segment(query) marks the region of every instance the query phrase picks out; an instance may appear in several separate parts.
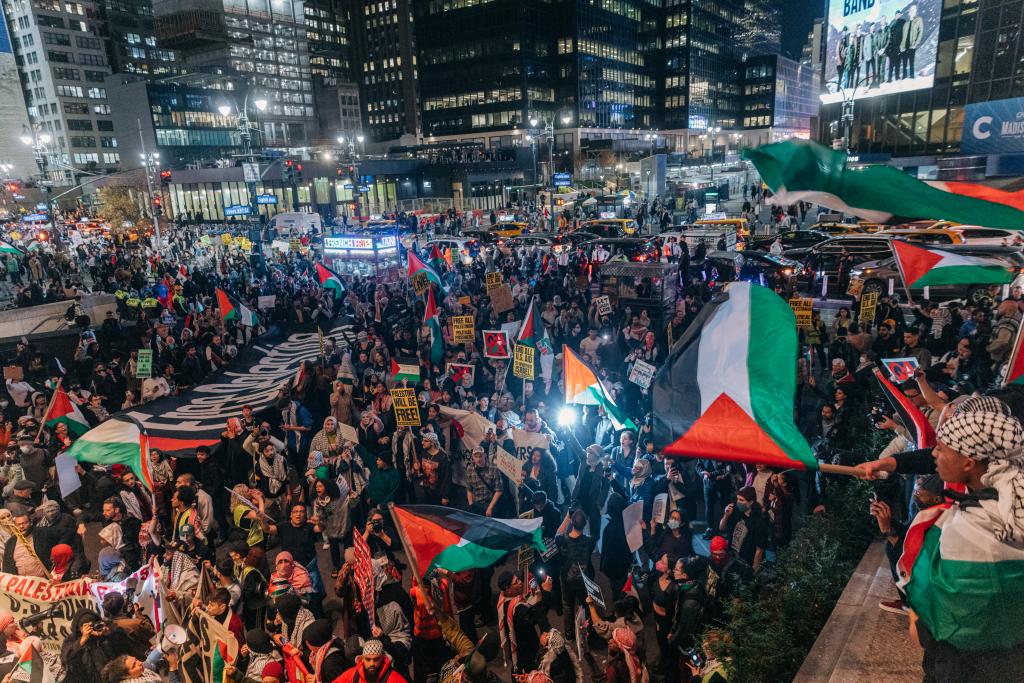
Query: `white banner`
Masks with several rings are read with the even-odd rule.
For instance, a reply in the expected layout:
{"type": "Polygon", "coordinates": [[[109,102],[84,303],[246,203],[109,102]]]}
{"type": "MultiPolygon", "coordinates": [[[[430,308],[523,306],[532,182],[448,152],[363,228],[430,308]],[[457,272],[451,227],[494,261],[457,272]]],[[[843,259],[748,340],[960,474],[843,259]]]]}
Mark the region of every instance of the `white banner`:
{"type": "Polygon", "coordinates": [[[517,486],[521,485],[524,477],[523,468],[525,464],[525,460],[519,459],[499,446],[496,451],[496,467],[517,486]]]}
{"type": "Polygon", "coordinates": [[[550,445],[550,437],[546,434],[527,432],[513,427],[512,431],[516,457],[524,460],[528,459],[532,450],[537,449],[547,450],[550,445]]]}

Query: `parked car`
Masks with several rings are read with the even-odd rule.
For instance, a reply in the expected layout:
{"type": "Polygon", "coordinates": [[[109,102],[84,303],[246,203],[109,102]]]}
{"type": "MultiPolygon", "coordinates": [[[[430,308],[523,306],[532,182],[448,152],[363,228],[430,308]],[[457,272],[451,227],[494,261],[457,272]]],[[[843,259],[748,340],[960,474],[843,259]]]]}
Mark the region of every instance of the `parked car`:
{"type": "MultiPolygon", "coordinates": [[[[783,249],[804,248],[811,247],[826,240],[831,236],[827,233],[813,230],[787,230],[780,233],[783,249]]],[[[754,238],[747,240],[747,249],[755,249],[768,250],[775,241],[775,236],[754,238]]]]}
{"type": "Polygon", "coordinates": [[[479,252],[481,245],[477,240],[466,237],[457,237],[447,236],[426,242],[421,252],[429,257],[435,244],[443,255],[449,248],[453,249],[453,254],[457,254],[461,262],[467,266],[471,265],[475,257],[479,252]]]}
{"type": "Polygon", "coordinates": [[[739,280],[747,281],[767,287],[773,287],[776,283],[781,284],[786,297],[791,296],[795,290],[801,263],[782,257],[777,257],[761,251],[745,250],[740,252],[715,250],[708,253],[701,267],[707,278],[722,282],[727,282],[739,280]]]}
{"type": "Polygon", "coordinates": [[[619,238],[615,239],[601,239],[585,242],[580,245],[588,257],[592,257],[594,251],[598,245],[602,246],[610,252],[607,262],[624,261],[640,262],[654,260],[658,257],[656,248],[652,240],[637,238],[619,238]]]}

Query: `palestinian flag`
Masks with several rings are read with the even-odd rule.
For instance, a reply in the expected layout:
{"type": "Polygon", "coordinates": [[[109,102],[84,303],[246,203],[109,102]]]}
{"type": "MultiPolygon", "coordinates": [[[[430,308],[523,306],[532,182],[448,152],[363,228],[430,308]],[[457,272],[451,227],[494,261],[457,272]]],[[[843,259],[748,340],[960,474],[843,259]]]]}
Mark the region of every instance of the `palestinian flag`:
{"type": "Polygon", "coordinates": [[[949,285],[975,285],[1008,284],[1016,278],[1017,272],[999,260],[941,249],[919,246],[900,240],[893,240],[892,244],[898,266],[908,288],[921,288],[926,286],[949,285]]]}
{"type": "Polygon", "coordinates": [[[999,541],[994,535],[988,514],[979,507],[975,514],[960,506],[940,505],[922,510],[915,518],[905,537],[903,553],[897,564],[900,587],[906,592],[907,602],[935,639],[967,651],[974,651],[1020,647],[1024,640],[1024,622],[1019,618],[1024,606],[1024,548],[999,541]]]}
{"type": "Polygon", "coordinates": [[[817,469],[817,462],[808,443],[795,425],[793,415],[798,347],[794,313],[787,302],[770,290],[747,282],[732,282],[704,309],[675,345],[652,382],[653,405],[663,408],[654,412],[654,443],[670,455],[757,464],[784,468],[817,469]]]}
{"type": "Polygon", "coordinates": [[[397,383],[407,379],[410,382],[415,383],[419,381],[419,368],[418,364],[405,362],[401,363],[397,362],[393,357],[391,360],[391,369],[392,379],[397,383]]]}
{"type": "Polygon", "coordinates": [[[979,184],[963,182],[939,181],[925,181],[929,186],[955,195],[964,196],[1000,204],[1024,211],[1024,190],[1010,191],[979,184]]]}
{"type": "Polygon", "coordinates": [[[548,334],[541,317],[536,295],[534,295],[516,339],[516,343],[536,349],[535,362],[540,366],[540,372],[535,372],[535,376],[539,376],[546,380],[550,380],[554,357],[553,348],[548,334]]]}
{"type": "Polygon", "coordinates": [[[430,329],[431,337],[431,359],[432,363],[436,364],[440,363],[444,356],[444,344],[438,311],[432,287],[428,292],[423,324],[430,329]]]}
{"type": "Polygon", "coordinates": [[[592,367],[567,346],[563,345],[563,377],[565,388],[565,403],[570,404],[602,406],[616,430],[627,429],[637,430],[636,424],[626,416],[616,404],[592,367]]]}
{"type": "Polygon", "coordinates": [[[12,245],[8,242],[4,240],[0,240],[0,254],[15,254],[19,255],[23,253],[22,251],[12,245]]]}
{"type": "Polygon", "coordinates": [[[334,300],[337,301],[343,297],[345,293],[345,288],[341,281],[339,276],[331,270],[317,262],[316,267],[317,273],[322,289],[332,291],[334,300]]]}
{"type": "Polygon", "coordinates": [[[230,657],[227,643],[218,638],[211,654],[211,667],[212,681],[219,683],[230,683],[231,679],[225,675],[225,668],[234,661],[230,657]]]}
{"type": "Polygon", "coordinates": [[[78,406],[59,385],[44,417],[45,425],[51,427],[56,427],[57,424],[62,423],[66,425],[70,434],[78,438],[90,430],[89,424],[78,406]]]}
{"type": "Polygon", "coordinates": [[[443,289],[441,278],[435,270],[426,264],[411,251],[408,251],[408,277],[411,281],[421,274],[430,282],[436,285],[439,289],[443,289]]]}
{"type": "Polygon", "coordinates": [[[444,268],[445,260],[436,244],[433,244],[430,256],[430,265],[437,273],[443,272],[444,268]]]}
{"type": "Polygon", "coordinates": [[[55,675],[49,668],[39,652],[34,645],[30,644],[24,650],[14,669],[22,671],[22,676],[17,677],[17,680],[26,680],[23,676],[27,676],[28,683],[53,683],[56,679],[55,675]]]}
{"type": "Polygon", "coordinates": [[[453,508],[429,505],[393,506],[395,521],[413,551],[412,561],[421,577],[438,568],[454,572],[477,568],[486,568],[501,560],[506,554],[528,544],[541,553],[545,551],[542,536],[542,519],[500,519],[484,517],[453,508]]]}
{"type": "Polygon", "coordinates": [[[789,205],[803,200],[879,223],[886,223],[892,220],[939,219],[996,228],[1021,229],[1024,225],[1024,210],[983,198],[942,190],[911,177],[895,167],[880,165],[852,168],[847,167],[847,155],[810,141],[789,140],[743,151],[743,158],[752,161],[765,182],[775,194],[773,201],[778,204],[789,205]]]}
{"type": "Polygon", "coordinates": [[[134,419],[117,414],[86,433],[72,444],[65,453],[76,460],[109,466],[119,464],[130,468],[147,488],[153,491],[153,483],[149,472],[148,438],[134,419]]]}
{"type": "Polygon", "coordinates": [[[258,323],[258,316],[251,310],[239,302],[236,301],[220,288],[217,288],[215,292],[217,301],[217,305],[223,321],[235,320],[240,324],[244,326],[255,327],[258,323]]]}
{"type": "Polygon", "coordinates": [[[925,416],[885,375],[879,368],[874,368],[873,373],[885,398],[894,411],[897,419],[907,429],[916,448],[921,449],[933,448],[936,444],[936,433],[931,424],[925,416]]]}

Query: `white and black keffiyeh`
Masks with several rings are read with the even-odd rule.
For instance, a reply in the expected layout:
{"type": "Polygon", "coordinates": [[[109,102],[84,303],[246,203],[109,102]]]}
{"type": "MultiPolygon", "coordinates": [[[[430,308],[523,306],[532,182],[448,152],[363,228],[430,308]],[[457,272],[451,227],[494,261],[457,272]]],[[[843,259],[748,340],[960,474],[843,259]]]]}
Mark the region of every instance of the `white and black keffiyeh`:
{"type": "Polygon", "coordinates": [[[998,398],[990,396],[970,396],[957,405],[954,415],[959,415],[963,413],[976,412],[983,412],[999,414],[1011,418],[1012,414],[1008,406],[998,398]]]}
{"type": "Polygon", "coordinates": [[[1001,524],[994,529],[995,537],[1002,542],[1018,544],[1024,543],[1024,429],[1018,419],[996,412],[975,411],[957,413],[939,428],[936,438],[965,457],[988,463],[987,469],[981,478],[982,485],[998,492],[998,511],[1001,524]]]}

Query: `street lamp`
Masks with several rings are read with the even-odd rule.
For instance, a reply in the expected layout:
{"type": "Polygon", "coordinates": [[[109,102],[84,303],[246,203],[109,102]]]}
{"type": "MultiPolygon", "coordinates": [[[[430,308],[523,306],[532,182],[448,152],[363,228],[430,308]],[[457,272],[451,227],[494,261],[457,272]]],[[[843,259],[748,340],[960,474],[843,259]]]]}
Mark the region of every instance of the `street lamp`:
{"type": "Polygon", "coordinates": [[[56,215],[50,203],[51,186],[48,177],[48,169],[51,152],[48,145],[52,140],[50,134],[40,129],[40,124],[35,124],[30,128],[24,125],[20,137],[21,142],[32,147],[36,163],[40,172],[40,183],[47,198],[46,203],[48,208],[53,229],[56,230],[56,215]]]}
{"type": "MultiPolygon", "coordinates": [[[[528,121],[532,130],[531,133],[535,139],[544,136],[548,142],[549,164],[548,171],[552,195],[551,199],[553,208],[554,175],[553,158],[554,132],[554,118],[540,118],[533,116],[528,121]]],[[[572,123],[572,115],[568,113],[563,113],[560,117],[560,122],[564,127],[572,123]]],[[[554,220],[553,211],[552,212],[552,221],[554,220]]]]}
{"type": "Polygon", "coordinates": [[[160,156],[158,152],[146,153],[143,145],[143,150],[139,155],[141,161],[145,172],[151,215],[154,229],[154,236],[156,240],[156,246],[159,250],[162,244],[158,215],[152,182],[152,178],[157,169],[160,156]]]}
{"type": "MultiPolygon", "coordinates": [[[[244,175],[250,177],[246,181],[249,196],[250,214],[254,217],[258,217],[258,206],[256,196],[256,180],[251,178],[251,167],[255,163],[252,142],[252,133],[254,129],[258,131],[258,125],[251,124],[248,116],[250,97],[254,92],[250,89],[246,94],[241,109],[238,109],[238,128],[245,158],[248,163],[244,175]]],[[[217,107],[222,116],[227,117],[237,106],[232,98],[217,107]]],[[[268,105],[268,100],[262,96],[258,96],[251,102],[260,113],[265,111],[268,105]]],[[[256,175],[260,176],[258,163],[256,169],[256,175]]]]}
{"type": "Polygon", "coordinates": [[[336,139],[341,148],[339,159],[344,159],[345,162],[352,170],[349,175],[350,181],[352,185],[352,194],[355,206],[354,208],[357,219],[361,218],[360,205],[360,193],[356,177],[357,173],[355,162],[357,158],[356,151],[356,142],[362,144],[365,139],[364,135],[360,133],[347,137],[344,135],[338,135],[336,139]]]}

